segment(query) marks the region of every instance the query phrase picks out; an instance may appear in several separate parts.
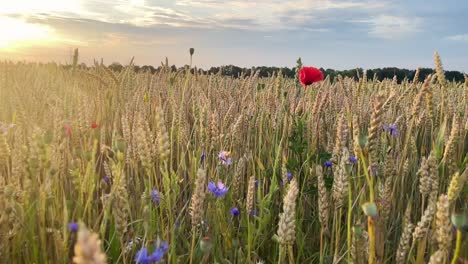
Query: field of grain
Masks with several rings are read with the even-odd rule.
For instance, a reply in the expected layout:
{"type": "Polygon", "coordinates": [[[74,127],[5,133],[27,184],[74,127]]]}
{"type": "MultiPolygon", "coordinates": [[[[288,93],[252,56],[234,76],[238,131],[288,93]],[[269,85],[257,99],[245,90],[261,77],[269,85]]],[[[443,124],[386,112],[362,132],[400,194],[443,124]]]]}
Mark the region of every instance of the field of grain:
{"type": "Polygon", "coordinates": [[[327,79],[304,88],[297,80],[283,78],[280,72],[269,78],[260,78],[255,74],[238,78],[193,74],[188,71],[172,72],[168,67],[154,74],[135,72],[131,63],[119,73],[99,64],[87,69],[47,64],[1,62],[0,70],[0,263],[344,263],[466,263],[468,258],[466,165],[468,158],[468,83],[455,83],[445,79],[440,59],[435,55],[437,73],[422,82],[395,79],[380,81],[364,76],[357,80],[346,78],[327,79]]]}

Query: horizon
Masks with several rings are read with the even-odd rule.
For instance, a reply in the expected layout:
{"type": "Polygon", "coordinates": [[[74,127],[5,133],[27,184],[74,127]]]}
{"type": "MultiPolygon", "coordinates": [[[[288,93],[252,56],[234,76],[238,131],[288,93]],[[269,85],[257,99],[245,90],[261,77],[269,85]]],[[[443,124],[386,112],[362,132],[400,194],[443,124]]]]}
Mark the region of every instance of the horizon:
{"type": "MultiPolygon", "coordinates": [[[[230,64],[223,65],[213,65],[205,67],[198,67],[195,65],[191,68],[197,67],[197,69],[207,71],[211,68],[216,68],[233,66],[238,67],[244,69],[258,68],[263,67],[272,68],[276,68],[280,69],[285,68],[294,69],[296,66],[260,65],[246,66],[242,66],[230,64]]],[[[323,70],[346,71],[350,71],[360,69],[367,71],[371,70],[391,68],[395,68],[401,70],[416,71],[418,68],[423,69],[428,69],[435,70],[435,66],[431,67],[405,68],[393,66],[386,66],[378,68],[364,68],[360,67],[343,69],[331,68],[324,68],[319,66],[318,68],[323,70]]],[[[72,55],[70,59],[65,62],[47,61],[39,61],[17,60],[3,60],[3,62],[22,63],[40,63],[44,64],[51,63],[55,63],[61,66],[68,66],[72,65],[72,55]]],[[[118,63],[124,67],[128,65],[132,58],[131,58],[126,62],[103,62],[103,65],[110,67],[114,63],[118,63]]],[[[161,67],[162,60],[159,64],[138,64],[134,63],[134,66],[142,67],[145,66],[151,66],[155,69],[161,67]]],[[[169,66],[175,66],[179,69],[185,66],[189,66],[189,64],[181,64],[179,65],[175,64],[171,64],[169,59],[169,66]]],[[[459,72],[463,74],[467,73],[464,71],[448,69],[444,68],[444,72],[459,72]]],[[[86,63],[78,60],[78,64],[85,63],[86,67],[93,67],[93,63],[86,63]]],[[[101,59],[94,58],[98,63],[101,59]]],[[[308,66],[307,64],[302,66],[308,66]]]]}
{"type": "Polygon", "coordinates": [[[468,31],[462,26],[468,19],[462,11],[468,9],[468,3],[462,3],[452,0],[442,3],[434,0],[406,2],[401,0],[368,1],[362,0],[330,0],[304,1],[188,0],[164,1],[146,0],[115,1],[95,0],[72,0],[65,2],[58,0],[47,0],[40,3],[30,0],[20,0],[13,2],[0,3],[0,24],[4,25],[0,30],[0,60],[67,63],[71,61],[72,49],[80,49],[80,61],[90,65],[94,59],[103,59],[107,65],[117,61],[124,66],[134,56],[136,65],[150,65],[157,67],[167,56],[171,65],[189,65],[189,48],[194,48],[193,66],[205,69],[230,65],[247,68],[264,66],[271,67],[294,67],[298,57],[302,58],[303,64],[326,69],[345,70],[358,68],[369,69],[394,67],[402,69],[433,68],[433,53],[438,50],[447,71],[468,72],[468,31]]]}

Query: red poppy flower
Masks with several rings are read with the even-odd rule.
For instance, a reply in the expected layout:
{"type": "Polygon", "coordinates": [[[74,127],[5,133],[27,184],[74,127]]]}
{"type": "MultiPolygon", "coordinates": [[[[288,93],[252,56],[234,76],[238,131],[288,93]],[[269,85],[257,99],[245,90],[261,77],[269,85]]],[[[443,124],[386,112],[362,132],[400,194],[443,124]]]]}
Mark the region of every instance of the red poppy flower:
{"type": "Polygon", "coordinates": [[[67,125],[64,125],[65,132],[68,138],[69,137],[71,136],[72,129],[71,131],[71,126],[67,125]]]}
{"type": "Polygon", "coordinates": [[[301,83],[305,86],[307,86],[313,83],[321,81],[324,79],[323,73],[318,69],[314,67],[302,67],[300,71],[299,72],[299,79],[301,83]]]}
{"type": "Polygon", "coordinates": [[[99,125],[95,122],[94,121],[91,125],[91,128],[94,129],[98,128],[99,125]]]}

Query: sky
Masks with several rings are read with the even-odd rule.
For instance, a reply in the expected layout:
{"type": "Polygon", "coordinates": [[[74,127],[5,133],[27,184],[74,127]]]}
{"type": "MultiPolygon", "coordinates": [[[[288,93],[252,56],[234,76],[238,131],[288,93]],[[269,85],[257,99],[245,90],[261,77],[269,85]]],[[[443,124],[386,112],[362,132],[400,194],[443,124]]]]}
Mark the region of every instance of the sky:
{"type": "Polygon", "coordinates": [[[80,52],[80,61],[89,64],[95,59],[103,59],[106,64],[116,62],[127,64],[134,55],[136,64],[157,66],[168,57],[169,63],[179,66],[190,63],[189,48],[194,48],[193,65],[204,68],[232,64],[245,67],[258,66],[294,66],[297,58],[301,57],[304,65],[338,69],[394,67],[413,69],[420,67],[433,67],[433,53],[438,50],[446,70],[468,71],[468,1],[460,0],[373,0],[257,0],[52,0],[0,0],[0,59],[68,63],[71,59],[72,50],[77,47],[80,52]]]}

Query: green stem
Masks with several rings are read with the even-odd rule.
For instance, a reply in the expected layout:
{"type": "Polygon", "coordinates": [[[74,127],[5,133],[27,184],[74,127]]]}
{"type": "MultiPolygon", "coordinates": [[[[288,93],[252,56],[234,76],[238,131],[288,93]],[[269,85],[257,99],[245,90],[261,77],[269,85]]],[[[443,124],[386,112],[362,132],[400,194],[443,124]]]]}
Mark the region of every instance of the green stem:
{"type": "Polygon", "coordinates": [[[427,240],[427,239],[425,236],[419,243],[417,249],[416,258],[416,262],[414,263],[420,264],[424,263],[424,258],[426,250],[427,240]]]}
{"type": "Polygon", "coordinates": [[[374,222],[371,216],[368,216],[368,225],[369,243],[369,256],[368,263],[370,264],[374,264],[375,256],[375,237],[374,222]]]}
{"type": "Polygon", "coordinates": [[[191,243],[190,258],[190,264],[194,263],[193,262],[193,258],[195,246],[196,231],[196,227],[194,225],[192,228],[192,239],[191,243]]]}
{"type": "Polygon", "coordinates": [[[288,245],[288,249],[289,263],[291,264],[295,262],[294,259],[294,254],[292,245],[288,245]]]}
{"type": "Polygon", "coordinates": [[[342,208],[340,208],[337,217],[336,212],[335,210],[335,217],[336,217],[338,221],[336,221],[336,228],[335,235],[336,233],[335,240],[335,244],[334,259],[338,259],[339,255],[340,244],[341,236],[341,221],[340,221],[342,214],[342,208]]]}
{"type": "Polygon", "coordinates": [[[455,250],[451,264],[456,264],[459,257],[460,253],[462,238],[462,234],[461,230],[457,229],[456,241],[456,245],[455,250]]]}
{"type": "MultiPolygon", "coordinates": [[[[374,194],[373,183],[373,179],[372,174],[370,177],[369,175],[366,162],[364,156],[362,152],[361,153],[361,160],[363,165],[363,169],[366,179],[367,183],[369,187],[369,197],[370,202],[374,202],[374,194]]],[[[371,170],[372,172],[372,169],[371,170]]]]}
{"type": "Polygon", "coordinates": [[[348,205],[347,224],[347,252],[348,263],[351,263],[351,254],[352,238],[351,234],[352,216],[352,193],[351,186],[350,177],[348,177],[348,205]]]}
{"type": "Polygon", "coordinates": [[[322,264],[323,264],[324,247],[324,228],[322,225],[320,235],[320,258],[319,263],[322,264]]]}
{"type": "Polygon", "coordinates": [[[247,248],[247,258],[250,263],[251,260],[252,242],[252,237],[253,237],[251,225],[250,216],[248,212],[247,215],[247,231],[248,235],[247,248]]]}
{"type": "Polygon", "coordinates": [[[282,264],[283,263],[284,255],[284,249],[283,251],[284,246],[282,245],[280,245],[279,248],[279,253],[278,264],[282,264]]]}

